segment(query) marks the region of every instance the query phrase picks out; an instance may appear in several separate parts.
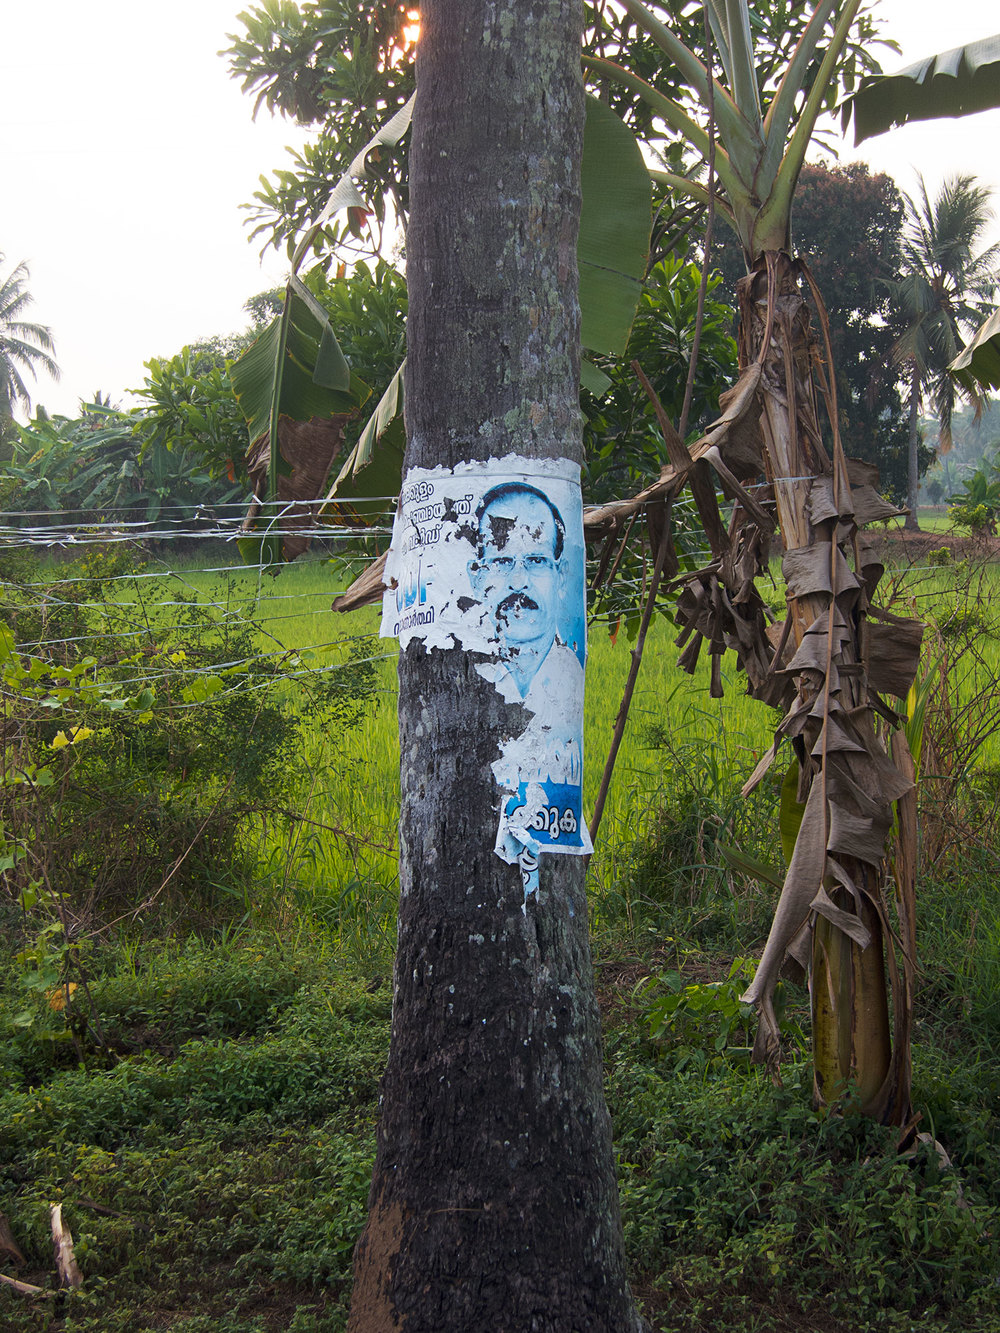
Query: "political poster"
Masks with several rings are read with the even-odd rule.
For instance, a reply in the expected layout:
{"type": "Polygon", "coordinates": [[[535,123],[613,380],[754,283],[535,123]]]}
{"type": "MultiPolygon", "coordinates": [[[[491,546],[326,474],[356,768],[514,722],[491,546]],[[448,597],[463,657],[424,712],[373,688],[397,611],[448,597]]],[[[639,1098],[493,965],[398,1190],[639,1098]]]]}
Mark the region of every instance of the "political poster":
{"type": "Polygon", "coordinates": [[[582,812],[584,675],[586,651],[585,556],[578,466],[569,460],[539,460],[510,456],[456,467],[412,470],[404,478],[386,570],[381,634],[398,637],[402,646],[418,638],[428,647],[457,648],[483,655],[476,669],[510,703],[521,703],[524,725],[518,733],[504,738],[493,771],[501,795],[495,851],[503,860],[520,865],[526,898],[537,890],[540,854],[588,854],[592,849],[582,812]]]}

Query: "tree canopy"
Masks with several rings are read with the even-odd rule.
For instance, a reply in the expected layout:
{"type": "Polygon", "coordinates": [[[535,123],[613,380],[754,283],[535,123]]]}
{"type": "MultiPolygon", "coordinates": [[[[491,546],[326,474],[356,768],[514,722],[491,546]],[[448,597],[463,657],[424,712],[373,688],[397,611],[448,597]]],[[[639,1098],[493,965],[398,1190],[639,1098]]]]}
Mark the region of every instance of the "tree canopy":
{"type": "MultiPolygon", "coordinates": [[[[939,423],[939,451],[946,454],[951,446],[951,421],[958,389],[948,367],[961,351],[964,339],[989,314],[1000,279],[1000,244],[979,249],[992,213],[988,188],[962,174],[946,181],[932,200],[921,178],[918,199],[906,199],[907,221],[902,250],[902,274],[893,291],[906,324],[895,345],[895,357],[907,370],[910,383],[910,458],[909,501],[911,514],[915,514],[917,495],[917,471],[915,463],[917,420],[921,402],[929,398],[939,423]]],[[[975,385],[964,390],[977,410],[984,397],[975,385]]]]}
{"type": "MultiPolygon", "coordinates": [[[[22,260],[0,282],[0,434],[7,430],[16,408],[30,406],[30,394],[24,378],[26,374],[36,377],[39,368],[58,378],[58,367],[53,356],[54,348],[50,328],[27,320],[26,313],[34,300],[28,289],[29,271],[22,260]]],[[[6,258],[0,253],[0,264],[6,258]]]]}
{"type": "MultiPolygon", "coordinates": [[[[413,91],[413,60],[417,7],[401,0],[306,0],[267,0],[237,16],[245,31],[231,35],[230,68],[245,90],[256,94],[255,110],[263,105],[321,130],[316,141],[292,156],[290,165],[264,176],[252,202],[253,236],[291,253],[296,237],[320,214],[331,186],[373,132],[404,104],[413,91]]],[[[690,72],[664,59],[656,44],[626,8],[599,0],[584,0],[583,55],[607,59],[631,70],[660,92],[702,117],[689,86],[690,72]]],[[[383,225],[393,212],[403,216],[408,206],[406,153],[397,149],[381,151],[369,171],[372,184],[370,213],[351,209],[346,219],[326,226],[322,247],[331,264],[339,246],[358,252],[383,245],[383,225]]],[[[782,0],[755,10],[756,74],[762,106],[766,110],[814,9],[806,0],[782,0]]],[[[651,149],[661,164],[683,176],[699,170],[682,135],[665,130],[639,92],[585,71],[586,82],[651,149]]],[[[821,103],[829,110],[864,77],[879,69],[875,48],[895,45],[880,38],[877,18],[867,12],[858,18],[821,103]]],[[[703,5],[697,0],[655,0],[650,8],[692,50],[704,54],[703,5]]],[[[818,56],[809,75],[812,80],[820,65],[818,56]]],[[[833,36],[833,19],[826,23],[827,36],[833,36]]],[[[803,107],[792,107],[793,124],[803,107]]]]}

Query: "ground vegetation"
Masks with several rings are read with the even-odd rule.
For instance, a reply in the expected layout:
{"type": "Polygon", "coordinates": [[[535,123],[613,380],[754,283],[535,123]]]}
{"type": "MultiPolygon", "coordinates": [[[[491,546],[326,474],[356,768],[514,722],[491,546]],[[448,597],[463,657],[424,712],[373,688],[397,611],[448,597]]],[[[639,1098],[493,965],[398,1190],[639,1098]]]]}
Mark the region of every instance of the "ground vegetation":
{"type": "MultiPolygon", "coordinates": [[[[632,738],[590,878],[590,908],[630,1278],[655,1333],[707,1333],[722,1323],[739,1333],[782,1333],[802,1323],[825,1333],[992,1333],[997,1321],[995,1212],[1000,1205],[996,981],[1000,927],[994,892],[996,829],[996,572],[953,561],[907,571],[900,543],[888,552],[892,580],[932,626],[924,666],[934,679],[922,716],[923,813],[921,979],[916,1000],[913,1101],[922,1138],[900,1144],[899,1134],[852,1115],[830,1117],[811,1110],[806,993],[786,982],[779,997],[786,1056],[780,1088],[748,1063],[752,1018],[739,996],[768,924],[771,887],[745,866],[750,857],[780,876],[770,844],[780,787],[766,781],[748,806],[738,791],[766,734],[750,708],[710,700],[706,666],[691,680],[669,663],[667,626],[655,627],[657,653],[638,706],[645,723],[632,738]],[[671,728],[655,725],[663,697],[671,697],[671,728]]],[[[89,999],[72,977],[69,1006],[56,973],[60,939],[38,939],[49,917],[3,890],[4,947],[0,964],[0,1209],[9,1224],[0,1273],[49,1294],[32,1296],[0,1283],[0,1317],[12,1333],[216,1333],[339,1333],[347,1319],[353,1247],[363,1222],[374,1151],[379,1079],[388,1050],[394,910],[394,667],[387,661],[335,775],[317,786],[307,816],[358,835],[354,846],[321,832],[311,855],[277,853],[238,900],[213,889],[205,866],[191,872],[198,917],[182,914],[179,890],[166,912],[77,936],[89,999]],[[50,1207],[61,1201],[84,1284],[60,1291],[52,1257],[50,1207]],[[363,841],[385,838],[388,849],[365,861],[363,841]]],[[[607,736],[628,646],[598,636],[592,646],[587,736],[592,755],[607,736]]],[[[263,600],[260,645],[307,646],[316,624],[286,620],[286,603],[263,600]]],[[[329,579],[315,562],[282,574],[320,615],[329,601],[329,579]]],[[[205,601],[213,578],[189,572],[205,601]]],[[[307,750],[328,740],[308,721],[307,750]]],[[[372,628],[372,614],[361,612],[350,633],[372,628]]],[[[71,703],[59,729],[69,733],[77,715],[71,703]]]]}

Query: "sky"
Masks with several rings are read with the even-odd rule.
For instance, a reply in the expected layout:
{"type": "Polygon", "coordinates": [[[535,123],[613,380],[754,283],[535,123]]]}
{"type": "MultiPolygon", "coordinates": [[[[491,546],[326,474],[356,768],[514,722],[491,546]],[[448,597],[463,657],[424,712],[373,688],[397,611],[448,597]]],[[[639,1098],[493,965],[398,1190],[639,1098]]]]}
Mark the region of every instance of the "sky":
{"type": "MultiPolygon", "coordinates": [[[[41,375],[33,397],[51,413],[76,414],[78,402],[100,390],[125,407],[134,401],[126,391],[142,386],[145,360],[175,354],[186,342],[245,328],[244,300],[284,280],[286,260],[271,249],[261,265],[260,242],[249,242],[245,209],[262,175],[289,164],[285,145],[302,146],[305,131],[264,111],[253,121],[251,97],[242,93],[219,52],[230,44],[225,34],[238,31],[239,0],[174,0],[167,6],[144,0],[0,0],[4,37],[0,55],[0,254],[7,256],[1,274],[23,259],[30,269],[31,319],[51,329],[62,374],[58,384],[41,375]]],[[[854,148],[842,141],[840,161],[865,160],[912,193],[919,167],[933,191],[949,173],[970,172],[1000,193],[1000,109],[960,120],[906,126],[854,148]]],[[[926,55],[990,34],[1000,28],[996,7],[984,0],[878,0],[876,10],[903,51],[880,56],[889,73],[926,55]]]]}
{"type": "Polygon", "coordinates": [[[259,242],[250,243],[242,204],[251,199],[260,175],[286,164],[285,144],[301,145],[306,135],[295,124],[262,112],[254,123],[252,97],[243,93],[218,52],[230,44],[225,34],[238,31],[239,0],[174,0],[165,5],[143,0],[1,0],[3,40],[0,53],[0,252],[7,257],[1,273],[23,259],[30,269],[31,319],[51,328],[62,376],[57,386],[40,376],[34,398],[52,412],[75,414],[78,401],[100,390],[128,406],[122,391],[142,385],[146,359],[175,354],[186,342],[245,328],[244,300],[284,280],[286,260],[272,250],[262,268],[259,242]]]}

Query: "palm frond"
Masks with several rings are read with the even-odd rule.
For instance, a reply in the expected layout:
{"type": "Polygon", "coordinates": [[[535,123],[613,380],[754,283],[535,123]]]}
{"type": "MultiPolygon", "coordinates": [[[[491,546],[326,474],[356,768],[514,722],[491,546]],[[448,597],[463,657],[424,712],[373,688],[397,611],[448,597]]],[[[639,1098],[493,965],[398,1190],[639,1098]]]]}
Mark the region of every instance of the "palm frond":
{"type": "Polygon", "coordinates": [[[30,405],[30,395],[24,377],[24,372],[36,379],[39,371],[44,371],[54,378],[58,378],[59,370],[53,355],[54,345],[50,329],[23,318],[33,299],[28,288],[29,270],[22,260],[0,282],[0,421],[11,416],[15,408],[30,405]]]}

